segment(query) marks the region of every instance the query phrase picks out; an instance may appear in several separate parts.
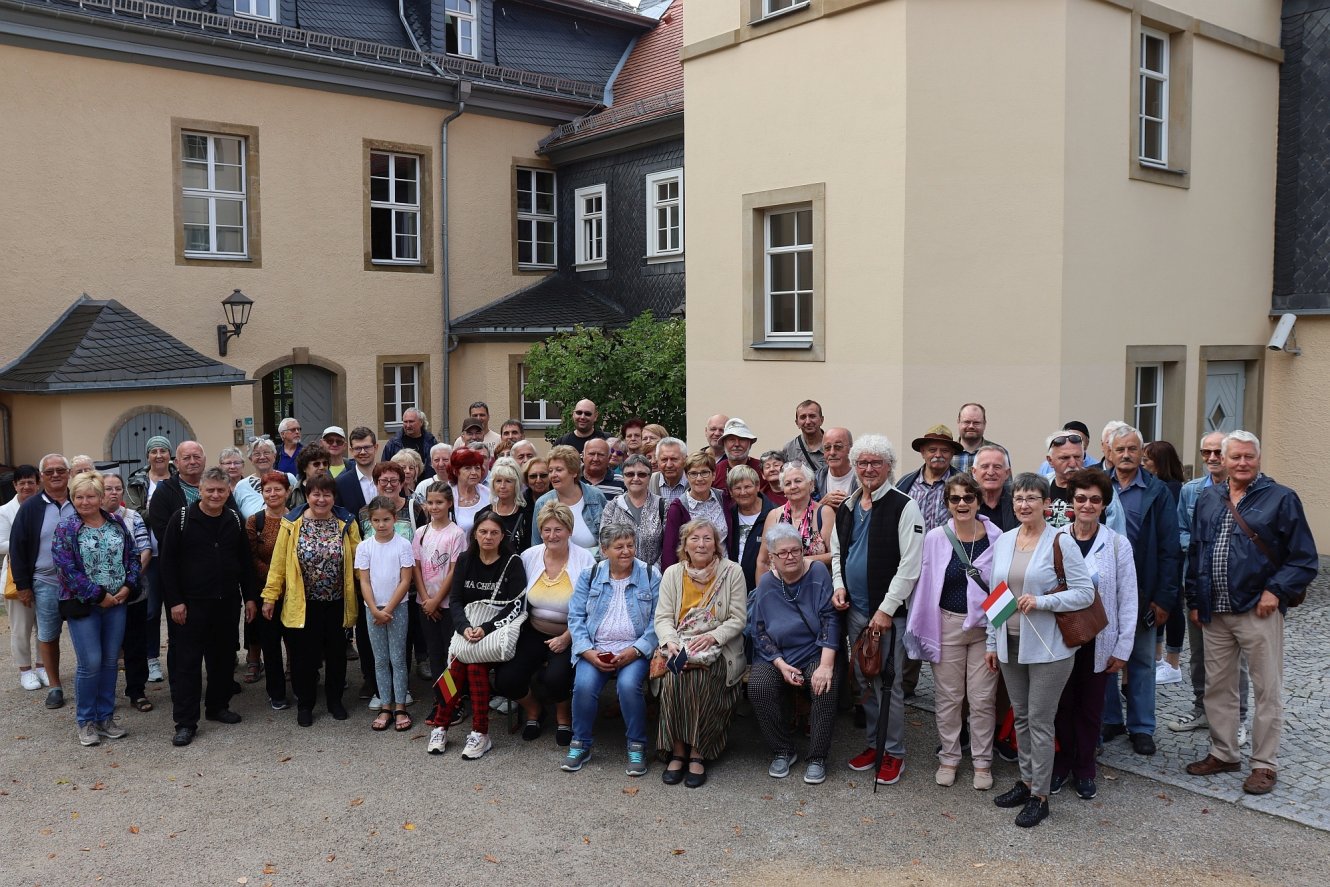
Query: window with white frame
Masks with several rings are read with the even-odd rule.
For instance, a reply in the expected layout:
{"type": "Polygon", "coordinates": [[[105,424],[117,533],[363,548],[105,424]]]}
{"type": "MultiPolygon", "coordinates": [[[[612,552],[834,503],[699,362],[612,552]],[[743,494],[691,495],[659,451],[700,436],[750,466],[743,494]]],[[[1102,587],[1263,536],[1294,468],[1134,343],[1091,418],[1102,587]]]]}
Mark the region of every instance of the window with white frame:
{"type": "Polygon", "coordinates": [[[1143,436],[1143,444],[1161,439],[1162,404],[1163,394],[1163,367],[1161,363],[1138,364],[1135,369],[1135,393],[1133,409],[1133,423],[1143,436]]]}
{"type": "Polygon", "coordinates": [[[278,0],[235,0],[234,8],[237,16],[256,18],[274,22],[278,21],[278,0]]]}
{"type": "Polygon", "coordinates": [[[812,208],[807,206],[768,211],[764,219],[764,258],[766,309],[766,336],[768,340],[808,340],[812,338],[813,288],[813,263],[812,208]]]}
{"type": "Polygon", "coordinates": [[[527,381],[527,371],[524,363],[518,363],[519,387],[521,394],[521,418],[525,427],[548,427],[558,424],[561,420],[561,411],[558,405],[545,400],[537,399],[529,399],[526,393],[527,381]]]}
{"type": "Polygon", "coordinates": [[[684,225],[683,170],[675,169],[651,174],[646,177],[646,189],[647,257],[652,258],[668,256],[673,257],[682,256],[684,249],[684,225]]]}
{"type": "Polygon", "coordinates": [[[584,270],[605,267],[606,257],[606,234],[607,228],[606,185],[600,184],[575,190],[576,220],[576,251],[575,264],[584,270]]]}
{"type": "Polygon", "coordinates": [[[557,218],[555,173],[547,170],[518,168],[516,175],[518,265],[522,267],[554,267],[556,263],[556,236],[557,218]]]}
{"type": "Polygon", "coordinates": [[[473,58],[477,58],[476,23],[476,0],[446,0],[446,44],[445,49],[448,54],[473,58]]]}
{"type": "Polygon", "coordinates": [[[763,17],[767,17],[784,13],[789,11],[807,6],[810,0],[761,0],[761,13],[763,17]]]}
{"type": "Polygon", "coordinates": [[[420,229],[421,225],[420,158],[413,155],[373,151],[370,155],[370,216],[372,261],[377,264],[419,264],[421,260],[420,229]]]}
{"type": "Polygon", "coordinates": [[[182,192],[181,217],[183,222],[185,255],[189,257],[224,258],[243,258],[248,256],[246,153],[246,141],[243,137],[192,132],[181,132],[182,192]]]}
{"type": "Polygon", "coordinates": [[[1142,27],[1140,34],[1139,57],[1139,136],[1138,157],[1142,164],[1161,167],[1168,167],[1169,63],[1170,39],[1168,34],[1142,27]]]}
{"type": "Polygon", "coordinates": [[[382,370],[382,386],[383,422],[385,430],[396,430],[400,428],[403,411],[408,409],[419,408],[420,364],[384,364],[382,370]]]}

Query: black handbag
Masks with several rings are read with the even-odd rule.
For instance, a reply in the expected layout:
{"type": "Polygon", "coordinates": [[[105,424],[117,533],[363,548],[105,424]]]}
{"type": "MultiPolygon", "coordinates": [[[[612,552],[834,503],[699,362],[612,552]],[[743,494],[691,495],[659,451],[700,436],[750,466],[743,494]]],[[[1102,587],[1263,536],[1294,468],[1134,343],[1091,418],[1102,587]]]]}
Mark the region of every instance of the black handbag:
{"type": "Polygon", "coordinates": [[[62,619],[66,620],[86,618],[92,612],[92,605],[78,598],[72,598],[59,601],[59,612],[62,619]]]}

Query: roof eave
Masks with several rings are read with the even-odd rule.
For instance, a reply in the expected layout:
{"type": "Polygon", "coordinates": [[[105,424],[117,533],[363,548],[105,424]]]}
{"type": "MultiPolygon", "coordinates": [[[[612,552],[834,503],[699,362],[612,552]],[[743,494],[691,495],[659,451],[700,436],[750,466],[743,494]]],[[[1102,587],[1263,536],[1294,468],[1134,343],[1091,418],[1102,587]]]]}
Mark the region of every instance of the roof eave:
{"type": "Polygon", "coordinates": [[[219,379],[184,381],[135,380],[123,382],[91,383],[15,383],[0,379],[0,393],[6,393],[40,395],[55,395],[89,393],[101,393],[130,390],[149,390],[206,387],[230,387],[256,384],[256,380],[245,378],[225,378],[219,379]]]}

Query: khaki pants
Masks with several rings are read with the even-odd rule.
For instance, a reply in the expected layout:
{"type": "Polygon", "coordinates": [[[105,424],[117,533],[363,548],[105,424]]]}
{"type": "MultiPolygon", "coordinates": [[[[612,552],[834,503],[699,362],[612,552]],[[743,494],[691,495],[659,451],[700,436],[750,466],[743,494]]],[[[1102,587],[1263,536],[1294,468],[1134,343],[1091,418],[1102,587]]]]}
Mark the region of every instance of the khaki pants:
{"type": "Polygon", "coordinates": [[[1203,627],[1205,655],[1205,709],[1210,724],[1211,754],[1227,763],[1241,760],[1237,738],[1239,722],[1239,660],[1244,654],[1248,663],[1255,706],[1252,728],[1251,767],[1275,770],[1283,723],[1283,638],[1284,616],[1277,611],[1264,618],[1256,617],[1254,610],[1241,614],[1213,614],[1211,622],[1203,627]]]}
{"type": "Polygon", "coordinates": [[[970,705],[970,735],[973,766],[979,769],[990,769],[994,732],[994,702],[998,675],[988,669],[984,659],[986,632],[981,626],[967,631],[962,628],[966,615],[941,611],[941,661],[932,664],[935,686],[937,725],[941,746],[938,757],[941,764],[957,767],[961,760],[962,750],[958,741],[962,726],[963,704],[968,695],[970,705]]]}

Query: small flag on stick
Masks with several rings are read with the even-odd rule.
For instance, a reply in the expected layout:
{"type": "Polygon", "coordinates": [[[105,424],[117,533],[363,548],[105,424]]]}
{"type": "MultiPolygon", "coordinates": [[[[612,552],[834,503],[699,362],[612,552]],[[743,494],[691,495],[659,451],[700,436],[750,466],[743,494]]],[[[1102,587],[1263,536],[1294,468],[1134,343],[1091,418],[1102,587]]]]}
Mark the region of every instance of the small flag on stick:
{"type": "Polygon", "coordinates": [[[1000,628],[1011,616],[1017,612],[1017,601],[1005,581],[996,586],[983,603],[982,607],[994,628],[1000,628]]]}

